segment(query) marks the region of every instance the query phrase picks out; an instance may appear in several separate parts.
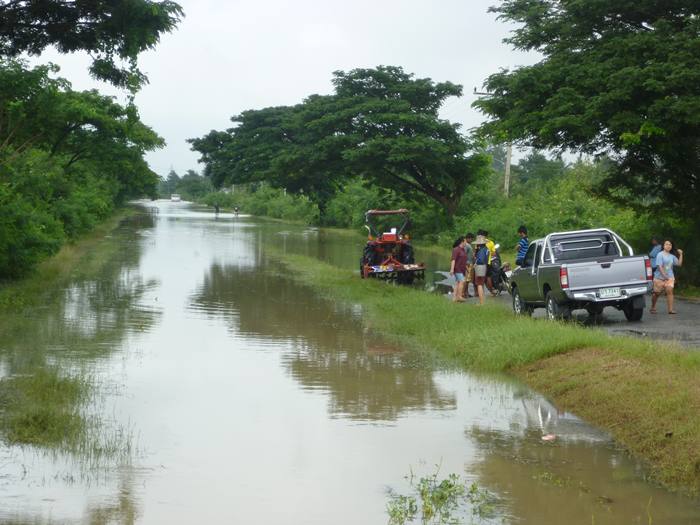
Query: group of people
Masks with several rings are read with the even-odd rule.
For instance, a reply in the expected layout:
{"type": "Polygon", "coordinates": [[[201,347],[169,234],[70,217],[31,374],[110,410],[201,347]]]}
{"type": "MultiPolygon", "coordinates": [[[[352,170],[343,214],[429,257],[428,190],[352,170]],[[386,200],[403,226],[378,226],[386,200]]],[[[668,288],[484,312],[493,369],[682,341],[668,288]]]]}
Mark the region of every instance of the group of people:
{"type": "Polygon", "coordinates": [[[659,296],[665,293],[667,301],[668,314],[676,314],[674,307],[674,292],[675,282],[674,267],[680,267],[683,263],[683,250],[679,249],[675,249],[672,241],[667,239],[662,242],[658,237],[653,237],[651,241],[652,247],[649,253],[653,275],[652,305],[650,311],[653,314],[657,312],[656,306],[659,296]]]}
{"type": "MultiPolygon", "coordinates": [[[[493,259],[498,257],[497,246],[488,236],[488,231],[480,229],[476,235],[469,233],[456,239],[453,246],[450,269],[450,275],[454,276],[455,282],[453,293],[453,302],[463,302],[471,296],[469,292],[469,283],[473,283],[474,292],[478,299],[480,305],[484,303],[485,292],[484,287],[488,288],[491,293],[495,295],[494,285],[489,269],[493,259]]],[[[522,227],[525,232],[525,239],[527,236],[527,230],[522,227]]]]}
{"type": "MultiPolygon", "coordinates": [[[[488,231],[478,229],[477,236],[470,232],[454,241],[451,260],[450,273],[455,279],[453,301],[462,302],[469,298],[469,283],[473,283],[474,289],[480,304],[484,304],[484,290],[485,286],[493,293],[488,270],[492,258],[497,256],[497,245],[488,238],[488,231]]],[[[649,254],[653,276],[652,305],[649,313],[657,313],[656,305],[660,295],[665,294],[669,314],[676,314],[674,307],[675,267],[683,266],[683,250],[675,248],[672,241],[667,239],[662,242],[658,237],[652,237],[652,247],[649,254]]],[[[516,246],[516,265],[522,266],[529,244],[527,228],[522,224],[518,229],[519,241],[516,246]]]]}

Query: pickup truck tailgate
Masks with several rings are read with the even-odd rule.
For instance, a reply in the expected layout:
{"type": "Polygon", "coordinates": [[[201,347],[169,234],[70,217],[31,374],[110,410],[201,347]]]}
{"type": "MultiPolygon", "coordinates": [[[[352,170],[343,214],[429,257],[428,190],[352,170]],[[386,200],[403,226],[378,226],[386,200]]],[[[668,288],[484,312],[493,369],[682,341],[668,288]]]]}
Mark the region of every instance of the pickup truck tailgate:
{"type": "Polygon", "coordinates": [[[594,261],[586,261],[568,264],[566,266],[568,272],[569,286],[570,290],[578,290],[639,284],[647,282],[644,256],[624,257],[594,261]]]}

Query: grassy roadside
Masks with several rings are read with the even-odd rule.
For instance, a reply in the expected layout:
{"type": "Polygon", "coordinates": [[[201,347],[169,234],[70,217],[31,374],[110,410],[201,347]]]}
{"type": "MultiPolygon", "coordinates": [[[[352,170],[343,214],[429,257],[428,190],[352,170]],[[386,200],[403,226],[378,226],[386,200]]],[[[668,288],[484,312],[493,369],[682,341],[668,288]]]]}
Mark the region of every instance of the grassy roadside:
{"type": "Polygon", "coordinates": [[[36,304],[44,300],[46,290],[54,289],[71,278],[79,261],[81,262],[81,272],[88,273],[100,267],[106,261],[110,254],[106,252],[95,252],[94,247],[119,225],[121,221],[138,213],[138,209],[134,207],[127,207],[119,210],[109,219],[75,241],[66,244],[53,256],[41,262],[31,274],[23,278],[12,281],[0,282],[0,314],[8,309],[15,309],[36,304]]]}
{"type": "Polygon", "coordinates": [[[375,331],[406,345],[440,354],[466,368],[479,371],[507,371],[523,379],[535,388],[551,396],[556,403],[587,418],[590,422],[610,431],[614,438],[634,455],[647,463],[651,477],[667,487],[700,496],[700,397],[700,353],[650,341],[610,336],[599,330],[587,329],[566,323],[551,323],[525,318],[517,318],[500,306],[455,305],[441,297],[414,289],[390,286],[380,282],[360,280],[353,272],[345,271],[309,257],[275,254],[296,271],[288,274],[335,300],[361,304],[366,312],[366,323],[375,331]]]}
{"type": "Polygon", "coordinates": [[[0,361],[6,366],[8,374],[0,378],[0,437],[8,444],[29,445],[81,454],[91,460],[111,455],[119,454],[130,447],[128,441],[123,447],[112,437],[108,437],[110,442],[105,445],[103,431],[94,417],[87,416],[82,409],[94,394],[96,388],[86,371],[77,370],[67,371],[47,357],[37,348],[15,348],[12,342],[18,334],[31,330],[32,324],[23,314],[26,308],[51,304],[64,288],[77,274],[88,277],[97,273],[114,255],[119,246],[98,245],[126,218],[139,212],[136,208],[124,208],[94,230],[73,243],[64,245],[57,254],[39,264],[29,277],[0,284],[0,342],[0,361]]]}

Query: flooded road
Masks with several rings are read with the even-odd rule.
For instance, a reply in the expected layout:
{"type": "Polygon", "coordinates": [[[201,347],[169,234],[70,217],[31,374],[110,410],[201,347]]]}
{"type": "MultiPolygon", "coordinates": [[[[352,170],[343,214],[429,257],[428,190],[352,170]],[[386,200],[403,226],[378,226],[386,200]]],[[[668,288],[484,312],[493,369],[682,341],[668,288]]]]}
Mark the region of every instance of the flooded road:
{"type": "Polygon", "coordinates": [[[117,248],[97,276],[77,271],[69,287],[48,291],[45,303],[4,321],[13,328],[0,331],[1,375],[11,375],[24,363],[82,371],[92,376],[99,389],[87,409],[100,415],[101,435],[122,452],[93,463],[86,452],[46,453],[39,449],[4,446],[0,451],[0,523],[137,523],[386,524],[387,491],[409,494],[406,474],[456,473],[492,495],[492,510],[480,515],[465,507],[465,523],[602,524],[637,523],[687,524],[700,522],[700,504],[646,483],[642,466],[632,461],[603,434],[570,414],[560,413],[542,397],[509,378],[477,376],[427,364],[424,357],[396,348],[363,329],[359,307],[339,306],[287,278],[285,269],[265,252],[267,247],[316,256],[338,265],[355,268],[362,239],[317,230],[199,210],[184,203],[147,203],[147,213],[120,226],[105,242],[117,248]],[[543,442],[542,435],[556,434],[554,442],[543,442]]]}

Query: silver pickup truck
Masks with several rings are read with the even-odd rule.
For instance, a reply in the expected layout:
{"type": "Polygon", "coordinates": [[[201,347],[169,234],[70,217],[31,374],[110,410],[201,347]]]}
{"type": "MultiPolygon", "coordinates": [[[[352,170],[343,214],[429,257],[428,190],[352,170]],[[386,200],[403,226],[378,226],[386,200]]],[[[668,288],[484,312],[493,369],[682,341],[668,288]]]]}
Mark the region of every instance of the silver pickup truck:
{"type": "Polygon", "coordinates": [[[629,321],[640,321],[645,307],[645,297],[652,289],[652,273],[649,257],[640,255],[635,256],[631,247],[609,228],[553,233],[530,244],[522,265],[513,272],[511,279],[511,292],[514,312],[519,315],[531,313],[535,307],[545,307],[548,319],[569,319],[573,310],[585,308],[591,316],[600,316],[606,305],[621,309],[629,321]]]}

